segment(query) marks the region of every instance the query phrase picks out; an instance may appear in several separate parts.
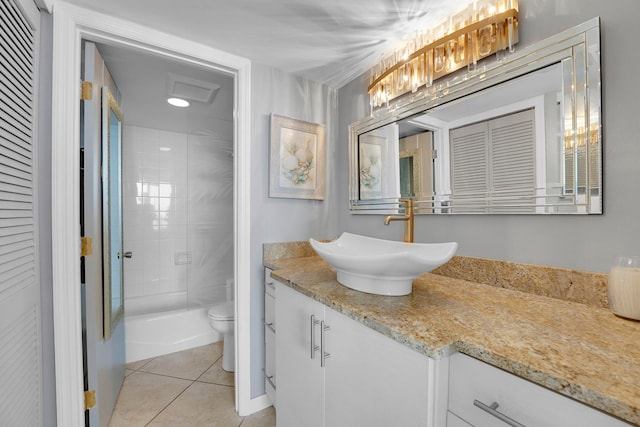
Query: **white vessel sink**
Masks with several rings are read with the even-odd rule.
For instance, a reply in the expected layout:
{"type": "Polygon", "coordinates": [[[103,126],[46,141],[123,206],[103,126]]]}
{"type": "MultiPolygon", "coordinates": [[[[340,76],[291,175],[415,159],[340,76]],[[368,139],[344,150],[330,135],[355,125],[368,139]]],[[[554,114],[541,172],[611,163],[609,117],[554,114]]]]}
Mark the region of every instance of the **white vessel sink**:
{"type": "Polygon", "coordinates": [[[314,250],[336,270],[338,282],[351,289],[378,295],[398,296],[411,294],[412,289],[412,281],[422,274],[428,272],[445,263],[452,258],[457,249],[457,242],[441,243],[407,243],[373,238],[344,232],[337,240],[326,243],[310,239],[310,243],[314,250]]]}

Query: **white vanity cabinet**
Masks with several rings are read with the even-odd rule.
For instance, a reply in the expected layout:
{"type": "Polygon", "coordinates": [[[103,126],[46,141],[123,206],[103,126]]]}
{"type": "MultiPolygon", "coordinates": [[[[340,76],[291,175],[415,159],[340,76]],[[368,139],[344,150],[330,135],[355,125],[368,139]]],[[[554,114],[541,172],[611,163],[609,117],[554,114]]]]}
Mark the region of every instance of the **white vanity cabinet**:
{"type": "Polygon", "coordinates": [[[585,405],[466,355],[457,353],[450,357],[449,389],[449,411],[447,419],[447,427],[500,427],[507,426],[518,427],[522,426],[569,427],[595,426],[600,427],[628,427],[628,424],[585,405]]]}
{"type": "Polygon", "coordinates": [[[435,361],[315,301],[280,283],[276,283],[276,322],[278,329],[276,336],[276,369],[278,373],[277,416],[277,427],[321,426],[338,427],[436,426],[433,396],[435,361]]]}

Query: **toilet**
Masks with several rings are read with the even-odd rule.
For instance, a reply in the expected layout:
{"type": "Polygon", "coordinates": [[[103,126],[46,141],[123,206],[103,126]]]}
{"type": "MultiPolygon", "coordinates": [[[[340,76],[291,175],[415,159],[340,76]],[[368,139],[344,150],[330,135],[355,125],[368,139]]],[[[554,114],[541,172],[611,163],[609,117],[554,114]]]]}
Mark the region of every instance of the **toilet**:
{"type": "Polygon", "coordinates": [[[235,372],[235,352],[234,329],[235,325],[234,318],[234,304],[232,300],[224,303],[213,306],[208,311],[208,316],[211,327],[224,336],[223,347],[222,366],[223,370],[230,372],[235,372]]]}

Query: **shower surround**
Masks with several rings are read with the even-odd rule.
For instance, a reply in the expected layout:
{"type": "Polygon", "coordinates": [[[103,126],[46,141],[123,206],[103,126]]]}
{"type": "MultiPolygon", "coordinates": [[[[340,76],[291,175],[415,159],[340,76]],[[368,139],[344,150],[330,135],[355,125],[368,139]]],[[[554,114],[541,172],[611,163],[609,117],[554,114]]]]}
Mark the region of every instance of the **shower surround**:
{"type": "MultiPolygon", "coordinates": [[[[127,329],[127,361],[131,361],[130,354],[136,353],[151,357],[146,350],[134,350],[134,346],[162,348],[164,353],[178,350],[172,343],[147,342],[144,337],[159,337],[163,335],[141,329],[139,322],[154,325],[160,322],[149,322],[149,316],[156,314],[165,320],[170,312],[183,317],[184,310],[197,310],[226,301],[232,297],[226,283],[233,275],[233,142],[208,137],[125,125],[123,153],[123,207],[124,249],[133,252],[133,258],[126,260],[124,267],[125,295],[125,325],[127,329]]],[[[191,316],[197,324],[186,328],[184,337],[171,337],[176,344],[192,338],[196,331],[209,333],[208,325],[200,325],[208,320],[205,315],[191,316]]],[[[220,339],[214,332],[210,338],[197,337],[199,346],[203,341],[220,339]]]]}

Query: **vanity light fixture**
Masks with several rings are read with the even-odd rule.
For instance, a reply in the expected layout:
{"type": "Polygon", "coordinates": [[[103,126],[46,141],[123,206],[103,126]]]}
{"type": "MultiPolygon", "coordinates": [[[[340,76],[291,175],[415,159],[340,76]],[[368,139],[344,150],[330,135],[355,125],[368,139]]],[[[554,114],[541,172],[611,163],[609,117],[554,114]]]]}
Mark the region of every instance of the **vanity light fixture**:
{"type": "Polygon", "coordinates": [[[167,102],[172,105],[178,107],[184,108],[189,107],[190,103],[186,100],[179,98],[172,97],[167,99],[167,102]]]}
{"type": "Polygon", "coordinates": [[[430,87],[434,80],[467,66],[471,72],[475,70],[478,61],[494,53],[498,55],[507,49],[512,52],[518,40],[518,0],[482,0],[473,2],[465,9],[449,18],[434,28],[416,33],[414,37],[407,42],[403,48],[382,59],[379,64],[372,68],[368,91],[372,108],[379,107],[400,96],[409,92],[416,92],[420,86],[430,87]]]}

